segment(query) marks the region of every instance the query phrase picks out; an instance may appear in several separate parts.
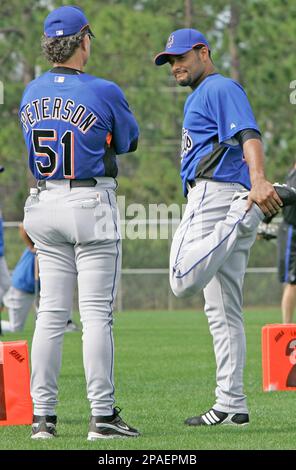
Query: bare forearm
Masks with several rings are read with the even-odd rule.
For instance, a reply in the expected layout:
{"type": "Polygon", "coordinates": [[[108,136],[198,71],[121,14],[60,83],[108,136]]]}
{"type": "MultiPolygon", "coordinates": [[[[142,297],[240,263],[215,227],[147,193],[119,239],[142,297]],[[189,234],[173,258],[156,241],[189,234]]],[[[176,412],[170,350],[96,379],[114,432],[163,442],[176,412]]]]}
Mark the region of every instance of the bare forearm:
{"type": "Polygon", "coordinates": [[[248,197],[248,210],[254,201],[261,208],[262,212],[268,216],[274,214],[279,210],[282,203],[272,184],[266,180],[264,170],[264,152],[261,140],[257,139],[248,139],[243,145],[244,156],[249,168],[251,183],[251,190],[248,197]]]}
{"type": "Polygon", "coordinates": [[[264,151],[263,146],[261,140],[257,139],[249,139],[244,143],[243,147],[244,157],[248,165],[249,169],[251,182],[252,186],[260,180],[265,180],[264,163],[264,151]]]}

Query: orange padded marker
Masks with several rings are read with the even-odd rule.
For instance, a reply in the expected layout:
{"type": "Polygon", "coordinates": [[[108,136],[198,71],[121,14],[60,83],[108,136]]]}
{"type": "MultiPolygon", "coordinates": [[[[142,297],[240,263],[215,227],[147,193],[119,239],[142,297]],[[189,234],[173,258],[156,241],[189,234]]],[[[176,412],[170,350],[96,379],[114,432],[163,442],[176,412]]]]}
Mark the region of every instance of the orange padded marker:
{"type": "Polygon", "coordinates": [[[291,390],[296,390],[296,324],[270,324],[264,326],[262,329],[262,356],[263,378],[263,387],[264,391],[291,390]]]}
{"type": "Polygon", "coordinates": [[[13,341],[9,342],[0,342],[0,425],[20,425],[31,424],[33,411],[30,393],[30,383],[29,360],[27,341],[13,341]]]}

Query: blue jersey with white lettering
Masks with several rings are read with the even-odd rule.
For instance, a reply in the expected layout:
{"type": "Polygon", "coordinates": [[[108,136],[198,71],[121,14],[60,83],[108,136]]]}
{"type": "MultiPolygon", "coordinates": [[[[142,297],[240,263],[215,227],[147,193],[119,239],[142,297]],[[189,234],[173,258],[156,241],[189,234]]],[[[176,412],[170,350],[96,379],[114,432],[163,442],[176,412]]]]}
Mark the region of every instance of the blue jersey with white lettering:
{"type": "Polygon", "coordinates": [[[0,256],[3,256],[4,254],[4,241],[3,224],[3,220],[1,216],[0,217],[0,256]]]}
{"type": "Polygon", "coordinates": [[[206,77],[196,89],[187,98],[184,109],[184,119],[182,135],[181,174],[184,194],[187,194],[186,183],[198,177],[224,182],[235,182],[241,184],[248,189],[250,188],[250,179],[248,166],[243,157],[243,152],[238,142],[234,137],[236,133],[244,129],[253,129],[260,132],[246,94],[241,85],[231,79],[215,73],[206,77]]]}
{"type": "Polygon", "coordinates": [[[19,113],[28,152],[30,169],[37,180],[46,179],[86,179],[97,176],[107,176],[116,177],[118,170],[116,160],[116,154],[122,154],[130,151],[131,144],[137,140],[139,132],[137,123],[120,88],[114,83],[71,69],[63,67],[56,67],[31,82],[24,91],[19,113]]]}

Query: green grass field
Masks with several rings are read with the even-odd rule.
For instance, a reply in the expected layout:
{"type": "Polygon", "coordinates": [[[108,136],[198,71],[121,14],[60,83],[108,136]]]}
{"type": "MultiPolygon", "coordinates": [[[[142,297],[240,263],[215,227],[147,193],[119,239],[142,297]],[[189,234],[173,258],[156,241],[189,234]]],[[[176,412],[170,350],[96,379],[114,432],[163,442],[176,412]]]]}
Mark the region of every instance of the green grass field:
{"type": "MultiPolygon", "coordinates": [[[[245,391],[248,397],[251,424],[243,428],[226,426],[190,428],[182,424],[185,418],[207,410],[214,403],[215,368],[211,337],[208,331],[206,319],[203,313],[155,311],[126,312],[115,315],[114,331],[115,337],[115,358],[116,404],[123,409],[122,416],[127,422],[141,431],[142,436],[135,439],[121,439],[92,442],[86,440],[89,415],[89,405],[86,397],[81,348],[81,333],[69,333],[65,336],[63,362],[59,383],[58,428],[58,437],[52,440],[40,441],[30,440],[30,426],[0,427],[0,449],[84,449],[107,450],[135,449],[148,450],[264,449],[296,449],[295,410],[295,392],[277,392],[263,393],[262,388],[261,361],[261,327],[267,323],[276,323],[281,319],[277,309],[256,309],[244,312],[247,335],[247,366],[245,376],[245,391]]],[[[25,331],[19,334],[4,335],[1,340],[27,339],[31,345],[33,322],[31,315],[25,331]]]]}

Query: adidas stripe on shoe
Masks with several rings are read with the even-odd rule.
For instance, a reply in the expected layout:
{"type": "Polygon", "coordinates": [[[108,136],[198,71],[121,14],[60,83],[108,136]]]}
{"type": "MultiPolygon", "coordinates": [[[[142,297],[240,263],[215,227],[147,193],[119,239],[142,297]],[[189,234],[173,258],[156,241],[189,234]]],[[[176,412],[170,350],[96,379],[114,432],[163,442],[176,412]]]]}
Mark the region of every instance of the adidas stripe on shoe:
{"type": "Polygon", "coordinates": [[[56,436],[56,429],[57,417],[55,416],[40,416],[34,415],[33,418],[32,429],[32,433],[31,438],[34,439],[47,439],[52,438],[56,436]]]}
{"type": "Polygon", "coordinates": [[[121,437],[136,437],[140,435],[139,431],[125,423],[122,419],[119,414],[121,410],[120,408],[116,407],[112,416],[92,416],[90,422],[89,430],[87,439],[91,441],[99,439],[109,439],[121,437]]]}
{"type": "Polygon", "coordinates": [[[206,425],[209,426],[222,424],[225,425],[227,424],[232,425],[247,425],[249,422],[249,415],[242,413],[227,413],[218,411],[213,408],[201,415],[189,418],[185,420],[184,424],[191,426],[202,426],[206,425]]]}

